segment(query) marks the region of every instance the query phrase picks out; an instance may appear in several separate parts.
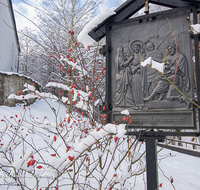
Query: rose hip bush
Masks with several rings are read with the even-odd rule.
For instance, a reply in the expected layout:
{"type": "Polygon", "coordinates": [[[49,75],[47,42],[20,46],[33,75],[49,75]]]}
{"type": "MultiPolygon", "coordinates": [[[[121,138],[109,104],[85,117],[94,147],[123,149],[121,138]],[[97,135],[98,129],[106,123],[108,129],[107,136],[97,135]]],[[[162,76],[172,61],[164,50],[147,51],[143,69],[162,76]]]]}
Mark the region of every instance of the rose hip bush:
{"type": "Polygon", "coordinates": [[[38,113],[32,113],[31,106],[24,105],[20,114],[12,113],[6,115],[1,119],[0,140],[0,153],[1,189],[50,189],[124,189],[134,188],[136,176],[144,173],[145,169],[144,153],[138,153],[142,145],[136,138],[125,135],[128,123],[132,121],[128,111],[122,112],[127,123],[106,123],[105,105],[101,111],[98,106],[101,105],[105,95],[105,75],[106,69],[103,63],[103,59],[97,55],[98,47],[88,47],[87,50],[82,50],[78,43],[74,40],[74,46],[69,49],[70,54],[49,55],[50,59],[55,60],[60,71],[59,75],[62,82],[53,81],[48,83],[45,92],[39,92],[36,87],[35,83],[31,85],[25,83],[23,91],[16,94],[12,94],[7,98],[25,100],[31,98],[37,98],[37,102],[42,102],[38,108],[38,113]],[[44,106],[45,103],[48,107],[45,116],[41,116],[40,111],[44,106]],[[53,105],[53,101],[58,103],[53,105]]]}
{"type": "MultiPolygon", "coordinates": [[[[66,100],[64,97],[60,98],[50,93],[42,93],[35,90],[26,95],[11,95],[10,98],[17,98],[25,99],[31,97],[37,97],[42,99],[36,101],[42,101],[48,105],[47,116],[41,117],[41,115],[33,115],[29,107],[23,107],[20,115],[15,114],[1,118],[1,128],[0,137],[1,141],[0,154],[1,158],[0,166],[2,178],[1,179],[1,186],[10,189],[18,187],[20,189],[64,189],[68,188],[75,189],[127,189],[130,185],[134,188],[134,178],[138,175],[143,173],[145,169],[143,154],[139,153],[138,150],[142,144],[135,138],[125,136],[126,130],[126,124],[101,124],[101,122],[96,122],[93,118],[92,108],[88,101],[90,94],[83,91],[78,91],[74,88],[75,93],[81,93],[77,98],[77,103],[73,105],[74,109],[71,114],[68,112],[67,105],[61,101],[66,100]],[[65,107],[65,117],[62,118],[59,113],[65,107]],[[57,107],[51,105],[52,100],[57,101],[57,107]],[[48,118],[51,111],[54,117],[48,118]]],[[[25,84],[25,91],[34,89],[34,86],[25,84]]],[[[55,83],[54,86],[58,86],[62,89],[62,84],[55,83]]]]}

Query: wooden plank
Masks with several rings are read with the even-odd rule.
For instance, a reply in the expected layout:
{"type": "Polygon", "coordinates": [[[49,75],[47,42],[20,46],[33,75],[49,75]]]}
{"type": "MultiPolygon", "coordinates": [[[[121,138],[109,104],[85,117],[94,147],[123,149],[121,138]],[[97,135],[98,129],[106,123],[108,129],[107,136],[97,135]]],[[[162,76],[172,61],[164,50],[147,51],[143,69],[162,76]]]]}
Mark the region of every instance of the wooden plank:
{"type": "Polygon", "coordinates": [[[193,156],[200,157],[200,152],[199,151],[191,150],[193,149],[188,149],[176,146],[170,145],[166,145],[162,143],[157,143],[158,146],[162,147],[175,151],[185,154],[193,156]]]}
{"type": "Polygon", "coordinates": [[[181,0],[149,0],[149,3],[153,3],[159,5],[168,7],[175,8],[186,6],[191,5],[191,4],[192,3],[181,0]]]}

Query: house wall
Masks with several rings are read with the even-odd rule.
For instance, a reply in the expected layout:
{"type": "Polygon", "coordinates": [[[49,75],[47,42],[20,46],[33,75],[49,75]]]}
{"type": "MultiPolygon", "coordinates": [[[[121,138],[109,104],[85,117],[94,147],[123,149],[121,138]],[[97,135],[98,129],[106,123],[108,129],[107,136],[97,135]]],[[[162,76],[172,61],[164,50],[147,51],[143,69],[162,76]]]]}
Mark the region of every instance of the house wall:
{"type": "Polygon", "coordinates": [[[17,43],[15,27],[12,15],[12,12],[10,8],[10,1],[8,0],[2,0],[0,1],[4,4],[0,4],[0,71],[4,71],[8,72],[9,71],[18,72],[18,43],[17,43]],[[6,6],[2,5],[5,4],[6,6]]]}

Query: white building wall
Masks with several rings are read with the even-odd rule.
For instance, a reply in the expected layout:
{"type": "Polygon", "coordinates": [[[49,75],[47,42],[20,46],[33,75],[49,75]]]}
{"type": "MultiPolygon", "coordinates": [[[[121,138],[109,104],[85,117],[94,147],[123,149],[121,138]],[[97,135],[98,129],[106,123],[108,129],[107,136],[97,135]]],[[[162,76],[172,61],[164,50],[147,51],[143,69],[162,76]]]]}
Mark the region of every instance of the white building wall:
{"type": "Polygon", "coordinates": [[[0,0],[0,1],[6,5],[7,6],[0,4],[0,71],[11,72],[17,72],[18,62],[18,45],[15,32],[16,33],[13,20],[12,15],[11,9],[9,9],[10,5],[9,0],[0,0]]]}

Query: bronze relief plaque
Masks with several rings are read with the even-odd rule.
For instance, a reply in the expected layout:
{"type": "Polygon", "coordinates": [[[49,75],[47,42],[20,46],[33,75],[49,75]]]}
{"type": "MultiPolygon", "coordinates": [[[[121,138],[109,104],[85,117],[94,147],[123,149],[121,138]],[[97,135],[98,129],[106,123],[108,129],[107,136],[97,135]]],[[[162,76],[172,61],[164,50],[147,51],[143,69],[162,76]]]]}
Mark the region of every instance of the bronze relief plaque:
{"type": "Polygon", "coordinates": [[[112,119],[118,123],[123,122],[123,115],[119,113],[125,109],[129,110],[131,122],[129,125],[130,127],[145,128],[167,128],[171,129],[182,128],[195,128],[194,113],[194,107],[191,101],[194,101],[193,67],[191,39],[188,32],[189,28],[189,24],[186,19],[190,14],[191,9],[179,9],[179,11],[166,11],[156,15],[152,14],[127,20],[119,23],[115,23],[108,26],[109,40],[108,45],[112,51],[108,54],[108,59],[111,65],[111,83],[112,91],[111,95],[113,110],[112,119]],[[163,65],[163,71],[162,73],[148,65],[144,67],[140,64],[149,58],[159,66],[163,65]]]}

